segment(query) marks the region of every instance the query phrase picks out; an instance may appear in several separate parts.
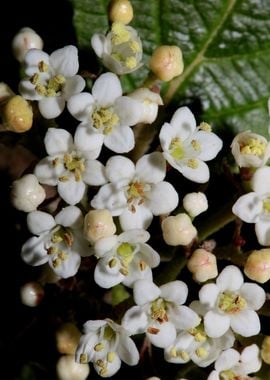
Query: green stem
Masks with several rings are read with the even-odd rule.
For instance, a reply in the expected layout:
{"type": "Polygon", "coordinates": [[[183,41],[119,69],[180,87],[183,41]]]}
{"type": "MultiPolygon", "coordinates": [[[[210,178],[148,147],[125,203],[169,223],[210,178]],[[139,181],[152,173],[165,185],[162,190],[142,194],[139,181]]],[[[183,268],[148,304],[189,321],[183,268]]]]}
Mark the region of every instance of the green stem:
{"type": "Polygon", "coordinates": [[[178,277],[182,269],[185,267],[187,260],[183,252],[176,251],[174,256],[171,261],[167,263],[167,264],[160,274],[156,277],[155,283],[158,285],[161,285],[168,282],[173,281],[178,277]]]}

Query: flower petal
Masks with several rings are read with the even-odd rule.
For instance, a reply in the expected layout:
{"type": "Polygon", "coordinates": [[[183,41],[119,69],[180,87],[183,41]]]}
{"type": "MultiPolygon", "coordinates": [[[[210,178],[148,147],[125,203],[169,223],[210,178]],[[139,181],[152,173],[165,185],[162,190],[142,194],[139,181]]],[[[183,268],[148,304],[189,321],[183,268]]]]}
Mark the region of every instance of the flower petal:
{"type": "Polygon", "coordinates": [[[74,205],[80,202],[83,197],[85,193],[86,187],[85,183],[81,181],[77,181],[73,178],[69,178],[69,180],[67,181],[59,182],[58,185],[58,192],[61,198],[66,202],[71,205],[74,205]]]}
{"type": "Polygon", "coordinates": [[[210,283],[202,286],[199,292],[199,299],[201,303],[208,306],[209,307],[214,307],[215,304],[220,291],[219,287],[215,284],[214,283],[210,283]]]}
{"type": "Polygon", "coordinates": [[[196,326],[200,323],[201,319],[192,309],[184,305],[178,306],[180,305],[171,305],[168,309],[169,318],[171,322],[175,325],[176,329],[181,330],[187,330],[196,326]]]}
{"type": "Polygon", "coordinates": [[[83,92],[84,93],[77,94],[70,97],[67,103],[67,108],[73,117],[80,121],[88,122],[89,120],[89,116],[92,114],[95,100],[93,96],[89,93],[83,92]]]}
{"type": "Polygon", "coordinates": [[[147,330],[146,334],[151,343],[155,346],[161,348],[165,348],[172,344],[174,341],[176,337],[176,330],[174,324],[173,324],[169,322],[164,322],[161,324],[151,324],[147,330]],[[152,327],[154,332],[155,333],[150,333],[152,327]],[[156,330],[158,330],[157,334],[156,330]]]}
{"type": "Polygon", "coordinates": [[[195,118],[193,114],[188,107],[180,107],[180,108],[176,110],[170,122],[171,125],[174,130],[177,130],[180,135],[181,139],[184,140],[189,137],[196,127],[196,122],[195,118]]]}
{"type": "Polygon", "coordinates": [[[40,235],[45,232],[51,230],[56,224],[55,220],[52,215],[42,211],[32,211],[34,212],[30,212],[27,216],[27,224],[29,231],[35,235],[40,235]]]}
{"type": "Polygon", "coordinates": [[[139,359],[139,354],[136,346],[132,339],[125,334],[120,334],[119,344],[118,347],[117,351],[120,357],[120,359],[130,366],[136,365],[138,363],[139,359]]]}
{"type": "Polygon", "coordinates": [[[147,229],[150,225],[153,219],[153,215],[149,208],[143,205],[143,204],[138,206],[137,205],[135,212],[130,211],[128,208],[125,208],[120,215],[119,218],[120,223],[122,230],[127,231],[125,230],[134,229],[147,229]]]}
{"type": "Polygon", "coordinates": [[[84,88],[85,86],[85,80],[79,75],[74,75],[74,76],[70,78],[66,78],[66,81],[62,90],[62,95],[66,102],[72,95],[80,93],[84,88]]]}
{"type": "Polygon", "coordinates": [[[111,133],[107,135],[104,136],[104,144],[107,148],[116,153],[126,153],[130,151],[134,148],[135,142],[133,130],[129,127],[127,126],[123,126],[121,127],[115,127],[111,133]]]}
{"type": "Polygon", "coordinates": [[[78,229],[83,226],[83,215],[81,211],[78,207],[74,206],[68,206],[64,208],[55,216],[55,222],[60,225],[64,227],[69,227],[73,228],[78,229]]]}
{"type": "Polygon", "coordinates": [[[117,75],[108,71],[107,73],[100,75],[93,85],[92,90],[92,94],[95,99],[100,107],[105,107],[112,106],[117,98],[122,95],[122,90],[121,83],[117,75]]]}
{"type": "Polygon", "coordinates": [[[226,290],[232,291],[236,291],[240,289],[244,281],[243,276],[239,268],[233,265],[227,265],[222,271],[219,275],[216,280],[216,284],[221,292],[225,291],[226,290]]]}
{"type": "Polygon", "coordinates": [[[244,310],[240,312],[231,316],[231,327],[234,332],[243,336],[244,337],[248,337],[253,336],[259,334],[261,326],[260,325],[260,320],[256,312],[252,310],[244,310]]]}
{"type": "Polygon", "coordinates": [[[223,145],[223,143],[221,139],[215,134],[211,132],[202,131],[198,131],[195,135],[194,138],[199,142],[201,149],[201,150],[197,157],[203,161],[207,161],[211,160],[216,157],[216,156],[221,149],[223,145]]]}
{"type": "Polygon", "coordinates": [[[95,248],[95,253],[98,258],[100,258],[102,257],[112,249],[116,245],[118,241],[117,236],[113,235],[108,237],[102,238],[96,241],[94,246],[95,248]]]}
{"type": "Polygon", "coordinates": [[[209,310],[204,317],[204,323],[205,331],[209,337],[216,338],[220,337],[227,332],[230,326],[230,317],[226,316],[227,315],[222,315],[214,311],[209,310]]]}
{"type": "Polygon", "coordinates": [[[48,156],[43,159],[39,161],[35,167],[34,172],[35,175],[38,179],[40,183],[49,185],[54,186],[56,186],[58,182],[58,178],[61,173],[61,170],[63,170],[63,166],[55,167],[53,165],[53,158],[52,158],[48,156]]]}
{"type": "Polygon", "coordinates": [[[113,157],[109,158],[106,164],[106,175],[111,182],[118,182],[123,179],[128,179],[128,180],[127,184],[133,177],[135,173],[135,166],[133,162],[129,159],[127,157],[121,156],[111,156],[113,157]]]}
{"type": "Polygon", "coordinates": [[[160,215],[169,213],[177,207],[179,199],[178,194],[172,185],[169,182],[163,181],[152,186],[151,190],[147,196],[147,205],[154,215],[160,215]]]}
{"type": "Polygon", "coordinates": [[[140,102],[127,96],[120,96],[115,102],[114,109],[117,115],[119,116],[121,125],[132,126],[139,122],[141,115],[143,111],[143,108],[140,102]]]}
{"type": "Polygon", "coordinates": [[[74,276],[77,272],[79,268],[81,261],[81,256],[77,253],[73,252],[69,252],[64,260],[62,260],[60,264],[56,266],[52,264],[54,263],[49,258],[49,264],[53,271],[60,277],[65,279],[74,276]]]}
{"type": "Polygon", "coordinates": [[[208,166],[205,162],[198,159],[196,159],[196,164],[198,165],[194,168],[187,165],[188,164],[179,166],[175,163],[172,165],[171,161],[170,163],[173,167],[181,172],[184,177],[194,182],[199,183],[206,183],[209,179],[210,175],[208,166]]]}
{"type": "Polygon", "coordinates": [[[53,67],[57,74],[61,74],[64,76],[70,77],[75,75],[78,71],[79,67],[78,54],[78,50],[76,46],[70,45],[68,45],[63,48],[55,50],[50,56],[50,63],[52,67],[53,67]]]}
{"type": "Polygon", "coordinates": [[[54,156],[58,154],[63,154],[67,152],[72,149],[73,145],[73,139],[71,134],[66,130],[65,129],[49,128],[45,136],[44,141],[46,149],[48,155],[54,156]]]}
{"type": "Polygon", "coordinates": [[[48,261],[48,257],[47,250],[45,250],[44,245],[44,238],[45,237],[42,236],[38,237],[32,237],[30,238],[23,244],[21,252],[21,257],[25,263],[26,263],[33,266],[38,266],[44,264],[48,261]]]}
{"type": "Polygon", "coordinates": [[[154,152],[143,156],[137,161],[136,166],[136,173],[141,181],[147,183],[152,183],[156,184],[160,182],[165,178],[166,172],[166,161],[163,156],[161,152],[154,152]]]}
{"type": "Polygon", "coordinates": [[[255,172],[252,178],[251,183],[253,189],[256,193],[261,194],[266,194],[270,192],[270,167],[266,166],[259,168],[258,168],[255,172]]]}
{"type": "Polygon", "coordinates": [[[148,319],[146,314],[142,309],[140,306],[133,306],[125,312],[124,316],[121,323],[122,325],[131,335],[138,334],[145,332],[146,329],[148,324],[148,319]]]}
{"type": "Polygon", "coordinates": [[[96,160],[86,160],[85,163],[85,170],[83,173],[83,181],[89,185],[95,186],[99,186],[104,184],[108,181],[105,175],[105,169],[104,165],[100,162],[96,160]]]}
{"type": "Polygon", "coordinates": [[[270,224],[269,220],[263,220],[261,219],[257,221],[255,225],[255,230],[258,241],[261,245],[265,246],[269,246],[270,244],[270,224]]]}
{"type": "Polygon", "coordinates": [[[247,302],[248,303],[248,307],[252,309],[253,310],[257,310],[261,308],[265,302],[266,298],[266,295],[264,289],[260,286],[256,284],[252,283],[244,283],[240,290],[240,294],[247,302]]]}
{"type": "Polygon", "coordinates": [[[159,297],[161,292],[158,286],[157,287],[154,283],[147,280],[138,280],[134,285],[133,291],[133,295],[135,303],[138,305],[143,305],[154,300],[159,297]]]}
{"type": "Polygon", "coordinates": [[[188,289],[187,285],[183,282],[178,280],[174,280],[161,286],[160,285],[161,297],[171,302],[175,303],[179,305],[183,304],[186,301],[188,293],[188,289]]]}
{"type": "Polygon", "coordinates": [[[149,232],[146,231],[142,229],[132,229],[134,230],[129,230],[120,234],[119,236],[119,240],[120,242],[139,243],[144,243],[149,240],[150,236],[149,232]]]}
{"type": "Polygon", "coordinates": [[[124,274],[123,276],[120,272],[114,273],[110,273],[104,269],[104,262],[100,259],[95,268],[94,275],[94,279],[95,281],[100,287],[108,289],[120,283],[121,283],[124,278],[124,274]]]}
{"type": "Polygon", "coordinates": [[[103,134],[99,133],[95,133],[92,128],[87,128],[86,125],[81,125],[77,127],[74,137],[74,143],[77,149],[82,152],[84,156],[88,159],[95,159],[99,156],[103,143],[104,138],[103,134]]]}
{"type": "Polygon", "coordinates": [[[112,216],[117,216],[121,214],[126,207],[127,201],[125,196],[124,191],[118,191],[117,187],[113,184],[106,184],[101,187],[96,195],[92,198],[91,205],[93,208],[100,209],[108,209],[112,214],[112,216]]]}
{"type": "Polygon", "coordinates": [[[38,104],[39,110],[42,115],[45,119],[52,119],[58,117],[63,111],[65,107],[65,101],[63,97],[59,96],[60,97],[43,97],[43,98],[39,100],[38,104]]]}
{"type": "Polygon", "coordinates": [[[215,367],[219,372],[225,370],[227,370],[231,368],[238,363],[239,359],[240,359],[240,355],[235,349],[229,348],[221,353],[218,359],[216,360],[215,367]]]}
{"type": "Polygon", "coordinates": [[[260,217],[260,216],[262,212],[262,202],[259,196],[254,192],[250,192],[250,193],[244,195],[239,198],[238,199],[234,204],[232,208],[232,212],[245,222],[250,223],[256,223],[260,217]]]}

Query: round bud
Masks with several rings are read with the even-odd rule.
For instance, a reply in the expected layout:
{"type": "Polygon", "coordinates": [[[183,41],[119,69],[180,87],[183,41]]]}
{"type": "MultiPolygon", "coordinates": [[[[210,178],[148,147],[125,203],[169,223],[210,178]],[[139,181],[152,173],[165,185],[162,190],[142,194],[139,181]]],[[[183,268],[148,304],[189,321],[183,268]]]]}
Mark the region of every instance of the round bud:
{"type": "Polygon", "coordinates": [[[39,205],[43,202],[46,196],[45,190],[43,188],[39,183],[35,175],[31,174],[27,174],[17,180],[13,181],[12,185],[11,194],[11,202],[16,209],[26,212],[31,212],[36,210],[39,205]]]}
{"type": "Polygon", "coordinates": [[[193,279],[198,282],[204,282],[210,279],[215,278],[218,274],[216,256],[210,252],[200,248],[195,250],[189,260],[188,259],[187,267],[193,275],[193,279]]]}
{"type": "Polygon", "coordinates": [[[84,380],[88,377],[90,370],[89,364],[86,364],[76,363],[74,355],[64,355],[59,358],[56,366],[56,370],[58,378],[58,380],[84,380]]]}
{"type": "Polygon", "coordinates": [[[33,121],[33,111],[31,106],[29,102],[19,95],[14,95],[16,96],[12,96],[5,101],[4,104],[1,104],[1,109],[2,123],[5,130],[14,132],[18,133],[22,133],[28,131],[32,127],[33,121]]]}
{"type": "Polygon", "coordinates": [[[131,4],[130,1],[126,0],[111,0],[109,4],[109,20],[112,22],[120,22],[124,24],[129,24],[133,18],[133,9],[131,4]]]}
{"type": "Polygon", "coordinates": [[[183,206],[189,215],[193,218],[197,216],[208,209],[208,202],[207,198],[204,193],[200,192],[195,192],[191,193],[187,193],[183,199],[183,206]]]}
{"type": "Polygon", "coordinates": [[[197,235],[197,231],[195,227],[194,227],[190,218],[187,214],[181,213],[175,216],[170,216],[164,219],[161,224],[162,231],[163,233],[163,237],[166,243],[171,246],[186,245],[190,244],[197,235]]]}
{"type": "Polygon", "coordinates": [[[98,239],[106,237],[111,236],[116,232],[116,227],[113,221],[112,214],[106,209],[101,210],[90,210],[86,215],[84,221],[84,234],[87,240],[93,245],[98,239]]]}
{"type": "Polygon", "coordinates": [[[265,249],[256,250],[252,251],[252,252],[249,256],[244,266],[244,272],[247,277],[252,280],[260,283],[264,283],[268,281],[270,278],[270,249],[268,248],[263,248],[265,249]]]}
{"type": "Polygon", "coordinates": [[[151,70],[156,76],[158,78],[163,81],[171,81],[174,77],[178,76],[183,72],[184,66],[183,60],[182,53],[181,49],[177,46],[168,46],[164,45],[156,48],[152,55],[149,62],[149,66],[151,70]]]}
{"type": "Polygon", "coordinates": [[[42,50],[43,46],[43,41],[39,35],[32,29],[28,27],[25,27],[19,30],[19,31],[14,37],[12,41],[12,49],[14,57],[20,62],[23,62],[25,55],[29,49],[35,48],[38,49],[42,50]]]}
{"type": "Polygon", "coordinates": [[[261,356],[262,358],[265,363],[270,364],[270,336],[265,336],[265,337],[262,343],[261,352],[261,356]]]}
{"type": "Polygon", "coordinates": [[[63,324],[56,332],[56,342],[57,350],[62,354],[68,354],[72,355],[75,354],[80,338],[81,334],[77,327],[72,323],[67,323],[63,324]]]}
{"type": "Polygon", "coordinates": [[[20,292],[21,302],[25,305],[31,307],[35,307],[39,305],[44,296],[44,290],[40,284],[36,282],[30,282],[28,283],[27,283],[21,287],[20,292]]]}

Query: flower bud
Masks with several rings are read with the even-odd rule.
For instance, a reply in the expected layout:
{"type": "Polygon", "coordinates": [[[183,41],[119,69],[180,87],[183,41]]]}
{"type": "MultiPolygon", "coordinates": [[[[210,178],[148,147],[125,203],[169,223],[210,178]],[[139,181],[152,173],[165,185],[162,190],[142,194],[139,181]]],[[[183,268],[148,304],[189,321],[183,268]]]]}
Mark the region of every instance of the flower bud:
{"type": "Polygon", "coordinates": [[[270,364],[270,336],[265,336],[263,341],[262,343],[261,352],[261,356],[264,362],[268,364],[270,364]]]}
{"type": "Polygon", "coordinates": [[[73,355],[64,355],[59,358],[56,366],[56,370],[58,378],[58,380],[86,380],[90,372],[90,368],[88,364],[84,364],[78,363],[75,360],[75,356],[73,355]]]}
{"type": "Polygon", "coordinates": [[[31,106],[29,102],[19,95],[10,96],[6,101],[1,104],[1,113],[3,129],[7,131],[10,131],[18,133],[22,133],[28,131],[32,127],[33,121],[33,111],[31,106]]]}
{"type": "Polygon", "coordinates": [[[197,231],[195,227],[194,227],[190,218],[187,214],[181,213],[175,216],[170,216],[166,218],[162,221],[161,226],[163,234],[164,239],[167,244],[172,246],[183,245],[187,245],[191,243],[193,239],[197,236],[197,231]]]}
{"type": "Polygon", "coordinates": [[[0,82],[0,103],[4,102],[6,100],[11,97],[15,95],[15,94],[7,84],[3,82],[0,82]]]}
{"type": "Polygon", "coordinates": [[[81,334],[77,327],[72,323],[64,323],[56,332],[56,344],[58,352],[62,354],[67,354],[74,355],[76,350],[79,343],[80,338],[81,334]]]}
{"type": "Polygon", "coordinates": [[[29,282],[25,284],[20,288],[20,292],[21,302],[25,305],[31,307],[35,307],[39,305],[44,296],[44,290],[42,286],[39,283],[35,282],[29,282]]]}
{"type": "Polygon", "coordinates": [[[20,62],[23,62],[25,55],[26,54],[28,50],[34,48],[42,50],[43,48],[43,41],[39,35],[32,29],[28,27],[25,27],[19,30],[19,31],[14,37],[12,41],[12,49],[14,57],[20,62]]]}
{"type": "Polygon", "coordinates": [[[130,1],[126,0],[111,0],[109,6],[109,20],[112,22],[120,22],[124,24],[126,24],[130,23],[133,18],[133,9],[131,4],[130,1]]]}
{"type": "Polygon", "coordinates": [[[270,278],[270,249],[268,248],[263,248],[265,249],[256,250],[252,251],[252,252],[249,256],[244,266],[244,272],[248,278],[254,281],[256,281],[260,283],[264,283],[268,281],[270,278]]]}
{"type": "Polygon", "coordinates": [[[31,174],[27,174],[17,180],[13,181],[12,185],[11,194],[11,201],[14,207],[18,209],[25,212],[31,212],[36,210],[39,205],[43,202],[46,196],[45,190],[43,188],[39,183],[35,175],[31,174]]]}
{"type": "Polygon", "coordinates": [[[200,192],[195,192],[191,193],[187,193],[183,199],[183,206],[189,215],[193,218],[197,216],[208,209],[208,202],[207,198],[204,193],[200,192]]]}
{"type": "Polygon", "coordinates": [[[106,209],[101,210],[90,210],[86,215],[84,221],[84,234],[87,240],[93,245],[98,239],[106,237],[111,236],[116,232],[116,227],[113,221],[112,214],[106,209]]]}
{"type": "Polygon", "coordinates": [[[133,93],[128,94],[128,96],[134,99],[139,101],[142,105],[143,106],[141,114],[141,118],[138,121],[138,123],[145,123],[150,124],[154,122],[157,116],[158,112],[158,107],[159,105],[163,105],[163,101],[160,95],[159,94],[152,91],[147,88],[139,88],[132,92],[133,93]]]}
{"type": "Polygon", "coordinates": [[[155,377],[150,377],[146,379],[148,380],[162,380],[158,377],[154,376],[155,377]]]}
{"type": "Polygon", "coordinates": [[[210,279],[215,278],[218,274],[216,256],[210,252],[200,248],[195,250],[190,258],[187,263],[187,267],[193,275],[193,279],[198,282],[204,282],[210,279]]]}
{"type": "Polygon", "coordinates": [[[183,71],[184,67],[182,53],[181,49],[177,46],[172,46],[164,45],[156,48],[149,62],[149,66],[152,72],[161,80],[166,82],[171,80],[175,77],[180,75],[183,71]]]}

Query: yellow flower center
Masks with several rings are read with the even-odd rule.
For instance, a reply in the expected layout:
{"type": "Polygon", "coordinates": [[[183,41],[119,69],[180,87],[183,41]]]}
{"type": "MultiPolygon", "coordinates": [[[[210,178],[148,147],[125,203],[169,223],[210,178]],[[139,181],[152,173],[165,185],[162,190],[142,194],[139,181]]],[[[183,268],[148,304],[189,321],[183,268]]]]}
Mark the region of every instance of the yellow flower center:
{"type": "MultiPolygon", "coordinates": [[[[66,153],[63,158],[63,163],[64,166],[66,170],[67,170],[74,175],[76,181],[78,182],[82,180],[82,174],[85,170],[84,159],[80,157],[75,153],[77,152],[73,152],[71,153],[66,153]]],[[[52,161],[52,165],[55,167],[60,164],[61,164],[61,158],[57,157],[52,161]]],[[[58,178],[60,182],[68,181],[69,179],[68,175],[63,175],[58,178]]]]}
{"type": "Polygon", "coordinates": [[[247,142],[240,144],[240,150],[241,154],[245,154],[259,156],[259,157],[264,155],[266,148],[266,143],[257,138],[249,138],[247,142]]]}
{"type": "Polygon", "coordinates": [[[130,206],[130,208],[131,212],[135,213],[136,209],[135,204],[140,205],[144,203],[145,201],[145,194],[148,189],[150,189],[150,185],[141,183],[142,182],[134,181],[128,185],[127,194],[127,201],[130,206]]]}
{"type": "Polygon", "coordinates": [[[38,65],[38,70],[40,71],[34,74],[33,74],[31,78],[30,77],[30,82],[34,85],[37,92],[39,94],[46,97],[53,97],[58,96],[61,91],[66,80],[64,76],[59,74],[54,76],[45,82],[42,82],[40,73],[49,72],[49,67],[44,61],[40,61],[38,65]]]}
{"type": "Polygon", "coordinates": [[[123,275],[127,275],[129,270],[129,265],[132,261],[134,256],[134,247],[130,244],[126,242],[123,242],[117,249],[117,253],[120,259],[121,264],[121,268],[120,271],[123,275]]]}
{"type": "Polygon", "coordinates": [[[169,148],[170,153],[173,158],[177,160],[181,160],[183,159],[185,154],[182,142],[180,138],[173,138],[171,142],[169,148]]]}
{"type": "Polygon", "coordinates": [[[270,213],[270,197],[266,197],[263,201],[263,209],[267,214],[270,213]]]}
{"type": "Polygon", "coordinates": [[[103,134],[107,135],[111,133],[113,129],[119,122],[119,118],[117,114],[113,112],[113,107],[108,107],[110,108],[100,108],[93,112],[92,116],[93,126],[98,130],[102,130],[103,134]]]}
{"type": "Polygon", "coordinates": [[[228,314],[236,314],[240,312],[242,310],[246,308],[247,304],[245,299],[239,295],[235,293],[231,292],[224,292],[219,296],[218,305],[219,309],[228,314]]]}
{"type": "Polygon", "coordinates": [[[162,323],[168,321],[167,310],[166,302],[161,298],[159,298],[157,299],[151,303],[151,318],[156,321],[160,323],[162,323]]]}
{"type": "Polygon", "coordinates": [[[188,333],[192,335],[194,338],[196,342],[204,343],[207,339],[207,335],[204,330],[203,324],[201,323],[196,327],[192,328],[188,330],[188,333]]]}

